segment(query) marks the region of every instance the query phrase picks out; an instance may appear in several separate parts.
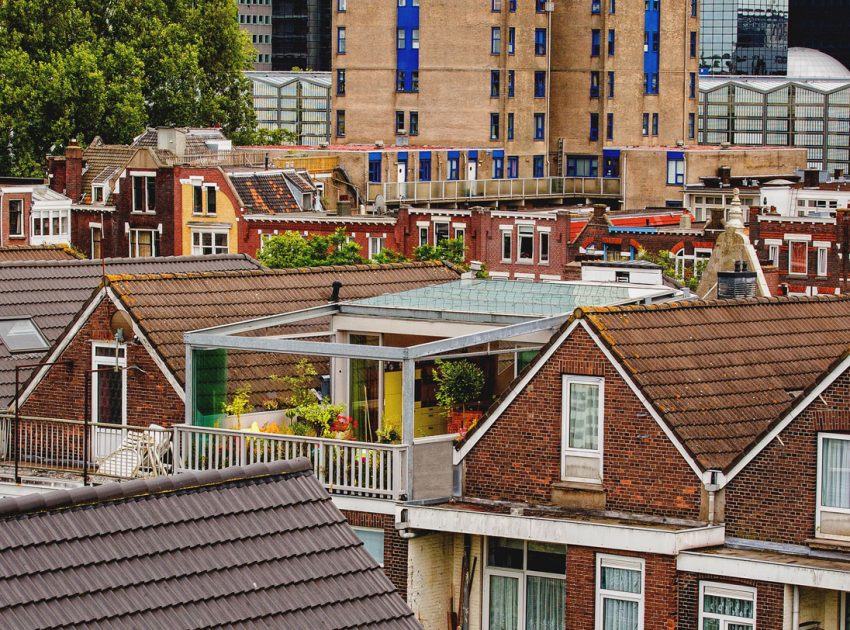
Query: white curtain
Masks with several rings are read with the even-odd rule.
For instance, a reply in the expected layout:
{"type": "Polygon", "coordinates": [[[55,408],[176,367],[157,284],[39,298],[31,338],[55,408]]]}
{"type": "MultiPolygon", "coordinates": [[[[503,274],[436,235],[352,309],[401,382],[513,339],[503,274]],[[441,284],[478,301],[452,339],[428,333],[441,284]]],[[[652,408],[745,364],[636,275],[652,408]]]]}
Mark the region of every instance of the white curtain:
{"type": "Polygon", "coordinates": [[[563,630],[565,621],[565,584],[564,580],[532,576],[528,576],[526,592],[526,630],[563,630]]]}
{"type": "Polygon", "coordinates": [[[821,502],[824,507],[850,508],[850,440],[824,438],[822,446],[822,472],[821,502]]]}
{"type": "Polygon", "coordinates": [[[598,420],[599,386],[595,384],[583,383],[569,383],[569,447],[574,448],[594,450],[598,448],[598,420]]]}
{"type": "Polygon", "coordinates": [[[753,602],[749,600],[745,600],[728,597],[721,597],[705,594],[703,602],[703,608],[705,612],[743,618],[753,618],[753,602]]]}
{"type": "Polygon", "coordinates": [[[602,566],[602,581],[601,588],[605,590],[611,590],[632,593],[640,593],[641,589],[640,585],[641,577],[640,571],[628,569],[602,566]]]}
{"type": "Polygon", "coordinates": [[[517,578],[494,575],[490,575],[489,605],[489,630],[516,630],[518,626],[518,586],[519,582],[517,578]]]}
{"type": "Polygon", "coordinates": [[[604,621],[603,626],[604,630],[638,630],[639,626],[639,604],[635,601],[631,601],[619,600],[605,597],[603,602],[604,616],[604,621]]]}

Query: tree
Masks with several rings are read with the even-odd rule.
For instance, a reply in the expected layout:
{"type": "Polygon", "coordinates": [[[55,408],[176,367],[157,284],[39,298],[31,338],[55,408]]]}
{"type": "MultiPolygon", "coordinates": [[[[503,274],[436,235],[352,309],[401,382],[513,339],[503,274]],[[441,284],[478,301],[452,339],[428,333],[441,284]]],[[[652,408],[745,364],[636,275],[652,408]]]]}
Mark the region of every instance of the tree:
{"type": "Polygon", "coordinates": [[[238,27],[236,3],[231,0],[70,0],[52,4],[42,0],[3,0],[0,4],[0,174],[39,175],[43,170],[43,155],[60,150],[72,136],[85,143],[99,134],[106,143],[128,143],[148,125],[207,126],[219,124],[228,135],[250,134],[257,130],[249,83],[242,71],[249,68],[254,55],[247,35],[238,27]]]}
{"type": "Polygon", "coordinates": [[[429,261],[436,260],[443,261],[462,266],[465,262],[465,253],[466,249],[463,239],[445,239],[440,241],[436,247],[426,244],[417,247],[414,251],[414,256],[417,261],[429,261]]]}
{"type": "Polygon", "coordinates": [[[344,228],[338,228],[331,236],[313,235],[306,238],[297,232],[289,231],[269,239],[261,250],[257,252],[257,258],[265,265],[272,268],[290,268],[318,266],[363,264],[368,262],[359,255],[360,246],[352,241],[349,241],[344,228]]]}

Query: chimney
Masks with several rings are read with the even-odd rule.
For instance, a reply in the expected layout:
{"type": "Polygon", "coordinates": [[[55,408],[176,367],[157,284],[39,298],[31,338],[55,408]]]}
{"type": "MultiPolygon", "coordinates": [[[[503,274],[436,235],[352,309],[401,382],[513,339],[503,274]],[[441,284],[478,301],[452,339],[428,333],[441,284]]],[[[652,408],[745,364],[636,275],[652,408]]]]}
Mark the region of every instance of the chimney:
{"type": "Polygon", "coordinates": [[[755,297],[756,291],[756,272],[749,271],[747,261],[735,261],[734,271],[728,272],[718,272],[717,277],[717,298],[723,300],[755,297]]]}
{"type": "Polygon", "coordinates": [[[711,208],[711,216],[709,222],[705,225],[705,230],[724,230],[724,224],[725,210],[722,208],[711,208]]]}
{"type": "Polygon", "coordinates": [[[727,166],[720,166],[718,169],[718,176],[720,179],[721,186],[731,186],[731,167],[727,166]]]}
{"type": "Polygon", "coordinates": [[[805,188],[817,188],[819,185],[819,171],[816,169],[806,169],[804,171],[803,184],[805,188]]]}
{"type": "Polygon", "coordinates": [[[82,170],[83,166],[82,151],[76,138],[70,140],[65,149],[65,194],[74,202],[79,202],[82,195],[82,170]]]}
{"type": "Polygon", "coordinates": [[[184,130],[171,127],[157,127],[157,148],[161,150],[166,150],[170,151],[176,155],[181,156],[185,155],[186,143],[186,134],[184,130]]]}
{"type": "Polygon", "coordinates": [[[837,181],[843,181],[844,179],[844,173],[843,169],[839,168],[835,168],[834,171],[833,179],[837,181]]]}
{"type": "Polygon", "coordinates": [[[329,301],[335,303],[339,302],[340,296],[340,290],[344,284],[339,281],[334,281],[332,284],[332,294],[329,301]]]}
{"type": "Polygon", "coordinates": [[[593,209],[592,222],[596,224],[607,224],[606,211],[608,207],[604,204],[594,204],[593,209]]]}
{"type": "Polygon", "coordinates": [[[692,219],[690,214],[686,210],[681,214],[679,224],[679,228],[683,230],[687,230],[691,229],[692,225],[692,219]]]}

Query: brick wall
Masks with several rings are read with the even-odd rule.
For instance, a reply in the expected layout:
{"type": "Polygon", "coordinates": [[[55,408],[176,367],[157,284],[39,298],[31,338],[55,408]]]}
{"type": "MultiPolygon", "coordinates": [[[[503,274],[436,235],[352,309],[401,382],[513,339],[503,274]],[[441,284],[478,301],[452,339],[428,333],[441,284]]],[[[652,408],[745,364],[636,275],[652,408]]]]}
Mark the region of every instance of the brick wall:
{"type": "MultiPolygon", "coordinates": [[[[92,366],[92,341],[112,341],[109,322],[116,309],[110,300],[104,300],[95,310],[59,358],[74,360],[73,367],[69,369],[67,365],[54,365],[22,406],[22,415],[82,420],[85,416],[85,379],[90,377],[87,372],[92,366]]],[[[183,421],[183,403],[142,345],[128,344],[126,348],[127,365],[135,365],[145,371],[127,370],[127,413],[129,425],[146,426],[154,423],[166,426],[183,421]]]]}
{"type": "Polygon", "coordinates": [[[405,600],[407,599],[408,572],[408,542],[400,537],[395,528],[394,515],[388,515],[342,510],[352,527],[363,527],[383,529],[384,533],[384,571],[405,600]]]}
{"type": "Polygon", "coordinates": [[[31,193],[24,193],[8,192],[0,195],[0,226],[0,245],[5,246],[20,246],[29,244],[30,228],[30,215],[32,203],[32,197],[31,193]],[[19,200],[23,201],[23,236],[19,237],[10,237],[10,202],[13,200],[19,200]]]}
{"type": "Polygon", "coordinates": [[[561,426],[561,391],[563,374],[603,376],[605,380],[603,477],[607,509],[698,519],[700,506],[700,481],[627,385],[582,327],[578,327],[474,447],[465,459],[465,496],[533,502],[549,502],[552,483],[560,480],[561,426]]]}
{"type": "Polygon", "coordinates": [[[684,630],[698,628],[699,612],[699,581],[708,581],[734,585],[757,587],[756,602],[756,617],[758,628],[777,630],[783,628],[784,591],[784,585],[780,584],[730,578],[726,576],[721,576],[687,573],[678,573],[679,629],[684,630]]]}
{"type": "Polygon", "coordinates": [[[677,585],[675,563],[675,558],[656,554],[644,555],[617,552],[612,554],[605,549],[570,546],[567,548],[566,577],[566,629],[591,629],[595,627],[596,605],[596,570],[598,554],[643,558],[645,562],[644,571],[644,628],[656,630],[689,630],[697,625],[677,625],[677,585]]]}
{"type": "Polygon", "coordinates": [[[805,411],[798,417],[733,479],[725,488],[725,515],[727,536],[765,540],[786,543],[803,544],[815,535],[815,515],[817,468],[817,431],[850,431],[850,374],[844,373],[805,411]]]}

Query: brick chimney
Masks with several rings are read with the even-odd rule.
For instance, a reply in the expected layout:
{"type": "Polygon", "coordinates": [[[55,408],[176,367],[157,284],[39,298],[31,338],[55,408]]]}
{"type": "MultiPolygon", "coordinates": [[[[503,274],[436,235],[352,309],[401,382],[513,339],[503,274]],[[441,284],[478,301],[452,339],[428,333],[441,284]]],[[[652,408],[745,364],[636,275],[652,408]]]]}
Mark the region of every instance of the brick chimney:
{"type": "Polygon", "coordinates": [[[83,165],[82,150],[76,139],[71,139],[65,149],[65,194],[74,202],[79,202],[82,195],[82,169],[83,165]]]}
{"type": "Polygon", "coordinates": [[[679,224],[679,228],[685,230],[691,229],[692,225],[692,219],[690,213],[686,210],[680,215],[679,224]]]}
{"type": "Polygon", "coordinates": [[[711,216],[709,222],[705,225],[705,230],[723,230],[724,226],[725,208],[711,208],[711,216]]]}
{"type": "Polygon", "coordinates": [[[592,217],[590,223],[598,225],[607,225],[608,223],[606,212],[607,210],[607,205],[603,204],[594,204],[592,217]]]}
{"type": "Polygon", "coordinates": [[[731,186],[731,167],[727,166],[720,166],[718,169],[718,176],[720,180],[721,186],[731,186]]]}
{"type": "Polygon", "coordinates": [[[806,169],[804,171],[803,186],[806,188],[817,188],[819,185],[819,171],[816,169],[806,169]]]}

